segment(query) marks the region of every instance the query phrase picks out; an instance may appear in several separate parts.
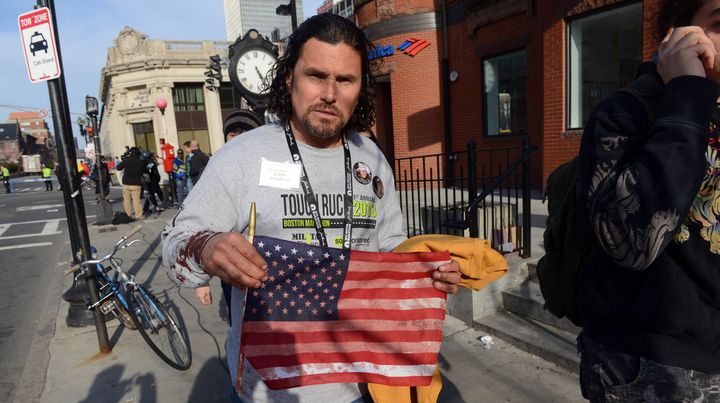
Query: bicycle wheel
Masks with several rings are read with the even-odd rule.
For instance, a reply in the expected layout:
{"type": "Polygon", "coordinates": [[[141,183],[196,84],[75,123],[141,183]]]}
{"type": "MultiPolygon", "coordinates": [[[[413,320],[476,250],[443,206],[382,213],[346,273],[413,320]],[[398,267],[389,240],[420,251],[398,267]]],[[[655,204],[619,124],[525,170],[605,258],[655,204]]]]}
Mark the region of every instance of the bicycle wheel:
{"type": "Polygon", "coordinates": [[[126,297],[130,308],[129,312],[135,322],[137,329],[148,344],[158,356],[174,368],[181,370],[189,369],[191,362],[191,354],[188,343],[178,327],[177,322],[158,299],[138,284],[135,288],[128,290],[126,297]]]}

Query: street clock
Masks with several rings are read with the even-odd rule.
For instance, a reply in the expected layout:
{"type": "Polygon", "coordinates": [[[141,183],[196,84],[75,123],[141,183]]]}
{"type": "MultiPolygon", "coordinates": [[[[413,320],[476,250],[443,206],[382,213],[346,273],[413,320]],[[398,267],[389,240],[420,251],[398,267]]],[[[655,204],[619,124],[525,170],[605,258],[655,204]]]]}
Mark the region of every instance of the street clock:
{"type": "Polygon", "coordinates": [[[269,89],[272,78],[272,71],[278,56],[277,47],[265,39],[254,29],[250,29],[244,36],[229,47],[229,75],[233,85],[248,101],[255,110],[265,110],[269,96],[269,89]]]}

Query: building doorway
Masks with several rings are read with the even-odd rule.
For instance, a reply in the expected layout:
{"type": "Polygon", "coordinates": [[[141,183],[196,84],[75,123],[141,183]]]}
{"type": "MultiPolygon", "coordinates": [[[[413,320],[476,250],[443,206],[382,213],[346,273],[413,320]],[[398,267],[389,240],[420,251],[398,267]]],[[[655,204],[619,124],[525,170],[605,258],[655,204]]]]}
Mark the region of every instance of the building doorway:
{"type": "Polygon", "coordinates": [[[392,97],[390,75],[376,76],[375,93],[375,98],[376,120],[375,126],[373,130],[378,142],[378,146],[384,154],[391,166],[393,166],[395,157],[394,152],[393,116],[392,111],[392,97]]]}
{"type": "Polygon", "coordinates": [[[132,124],[135,146],[144,150],[147,150],[154,153],[157,153],[157,150],[155,138],[153,123],[151,122],[135,123],[132,124]]]}

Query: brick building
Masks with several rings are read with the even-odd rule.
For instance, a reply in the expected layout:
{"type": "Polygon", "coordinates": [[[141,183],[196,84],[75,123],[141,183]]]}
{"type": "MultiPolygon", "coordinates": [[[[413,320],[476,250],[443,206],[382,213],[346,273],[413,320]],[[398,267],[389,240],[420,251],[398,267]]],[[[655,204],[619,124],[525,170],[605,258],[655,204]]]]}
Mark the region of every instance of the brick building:
{"type": "Polygon", "coordinates": [[[0,123],[0,162],[16,162],[20,157],[21,152],[20,143],[20,131],[19,126],[15,123],[0,123]]]}
{"type": "Polygon", "coordinates": [[[52,149],[52,143],[49,132],[49,128],[43,116],[40,112],[11,112],[7,120],[8,123],[15,123],[19,126],[21,135],[21,145],[24,154],[45,154],[52,149]]]}
{"type": "Polygon", "coordinates": [[[652,55],[658,40],[653,32],[658,0],[636,1],[608,0],[413,0],[357,0],[355,4],[356,21],[378,48],[373,56],[382,61],[376,84],[378,118],[375,130],[382,148],[389,159],[428,154],[463,151],[470,140],[476,141],[480,149],[506,147],[517,143],[525,136],[541,149],[532,158],[532,187],[539,191],[550,171],[577,154],[583,124],[595,104],[632,79],[638,64],[652,55]]]}

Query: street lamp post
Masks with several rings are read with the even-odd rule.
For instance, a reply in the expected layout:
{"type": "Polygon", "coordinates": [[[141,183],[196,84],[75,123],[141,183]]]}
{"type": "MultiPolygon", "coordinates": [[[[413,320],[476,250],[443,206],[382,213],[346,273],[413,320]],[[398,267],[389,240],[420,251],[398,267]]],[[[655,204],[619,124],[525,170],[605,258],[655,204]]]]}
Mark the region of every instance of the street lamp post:
{"type": "Polygon", "coordinates": [[[276,7],[276,14],[285,16],[290,15],[291,17],[291,24],[293,33],[297,28],[297,21],[296,4],[295,0],[290,0],[289,4],[282,4],[276,7]]]}
{"type": "Polygon", "coordinates": [[[101,169],[102,161],[102,156],[98,130],[97,126],[98,102],[96,98],[90,96],[86,96],[86,114],[91,118],[92,135],[95,151],[95,167],[97,175],[98,196],[96,207],[96,225],[104,225],[112,223],[112,209],[107,199],[104,185],[106,182],[105,171],[101,169]]]}
{"type": "MultiPolygon", "coordinates": [[[[163,125],[163,137],[166,143],[169,142],[168,136],[167,123],[165,113],[168,103],[164,98],[158,98],[155,103],[156,107],[158,108],[161,113],[163,125]]],[[[169,198],[172,199],[172,203],[167,203],[171,205],[178,202],[177,190],[173,172],[168,172],[169,190],[170,193],[169,198]]],[[[163,158],[167,158],[165,154],[162,150],[160,152],[163,158]]],[[[218,86],[219,89],[219,83],[218,86]]]]}

